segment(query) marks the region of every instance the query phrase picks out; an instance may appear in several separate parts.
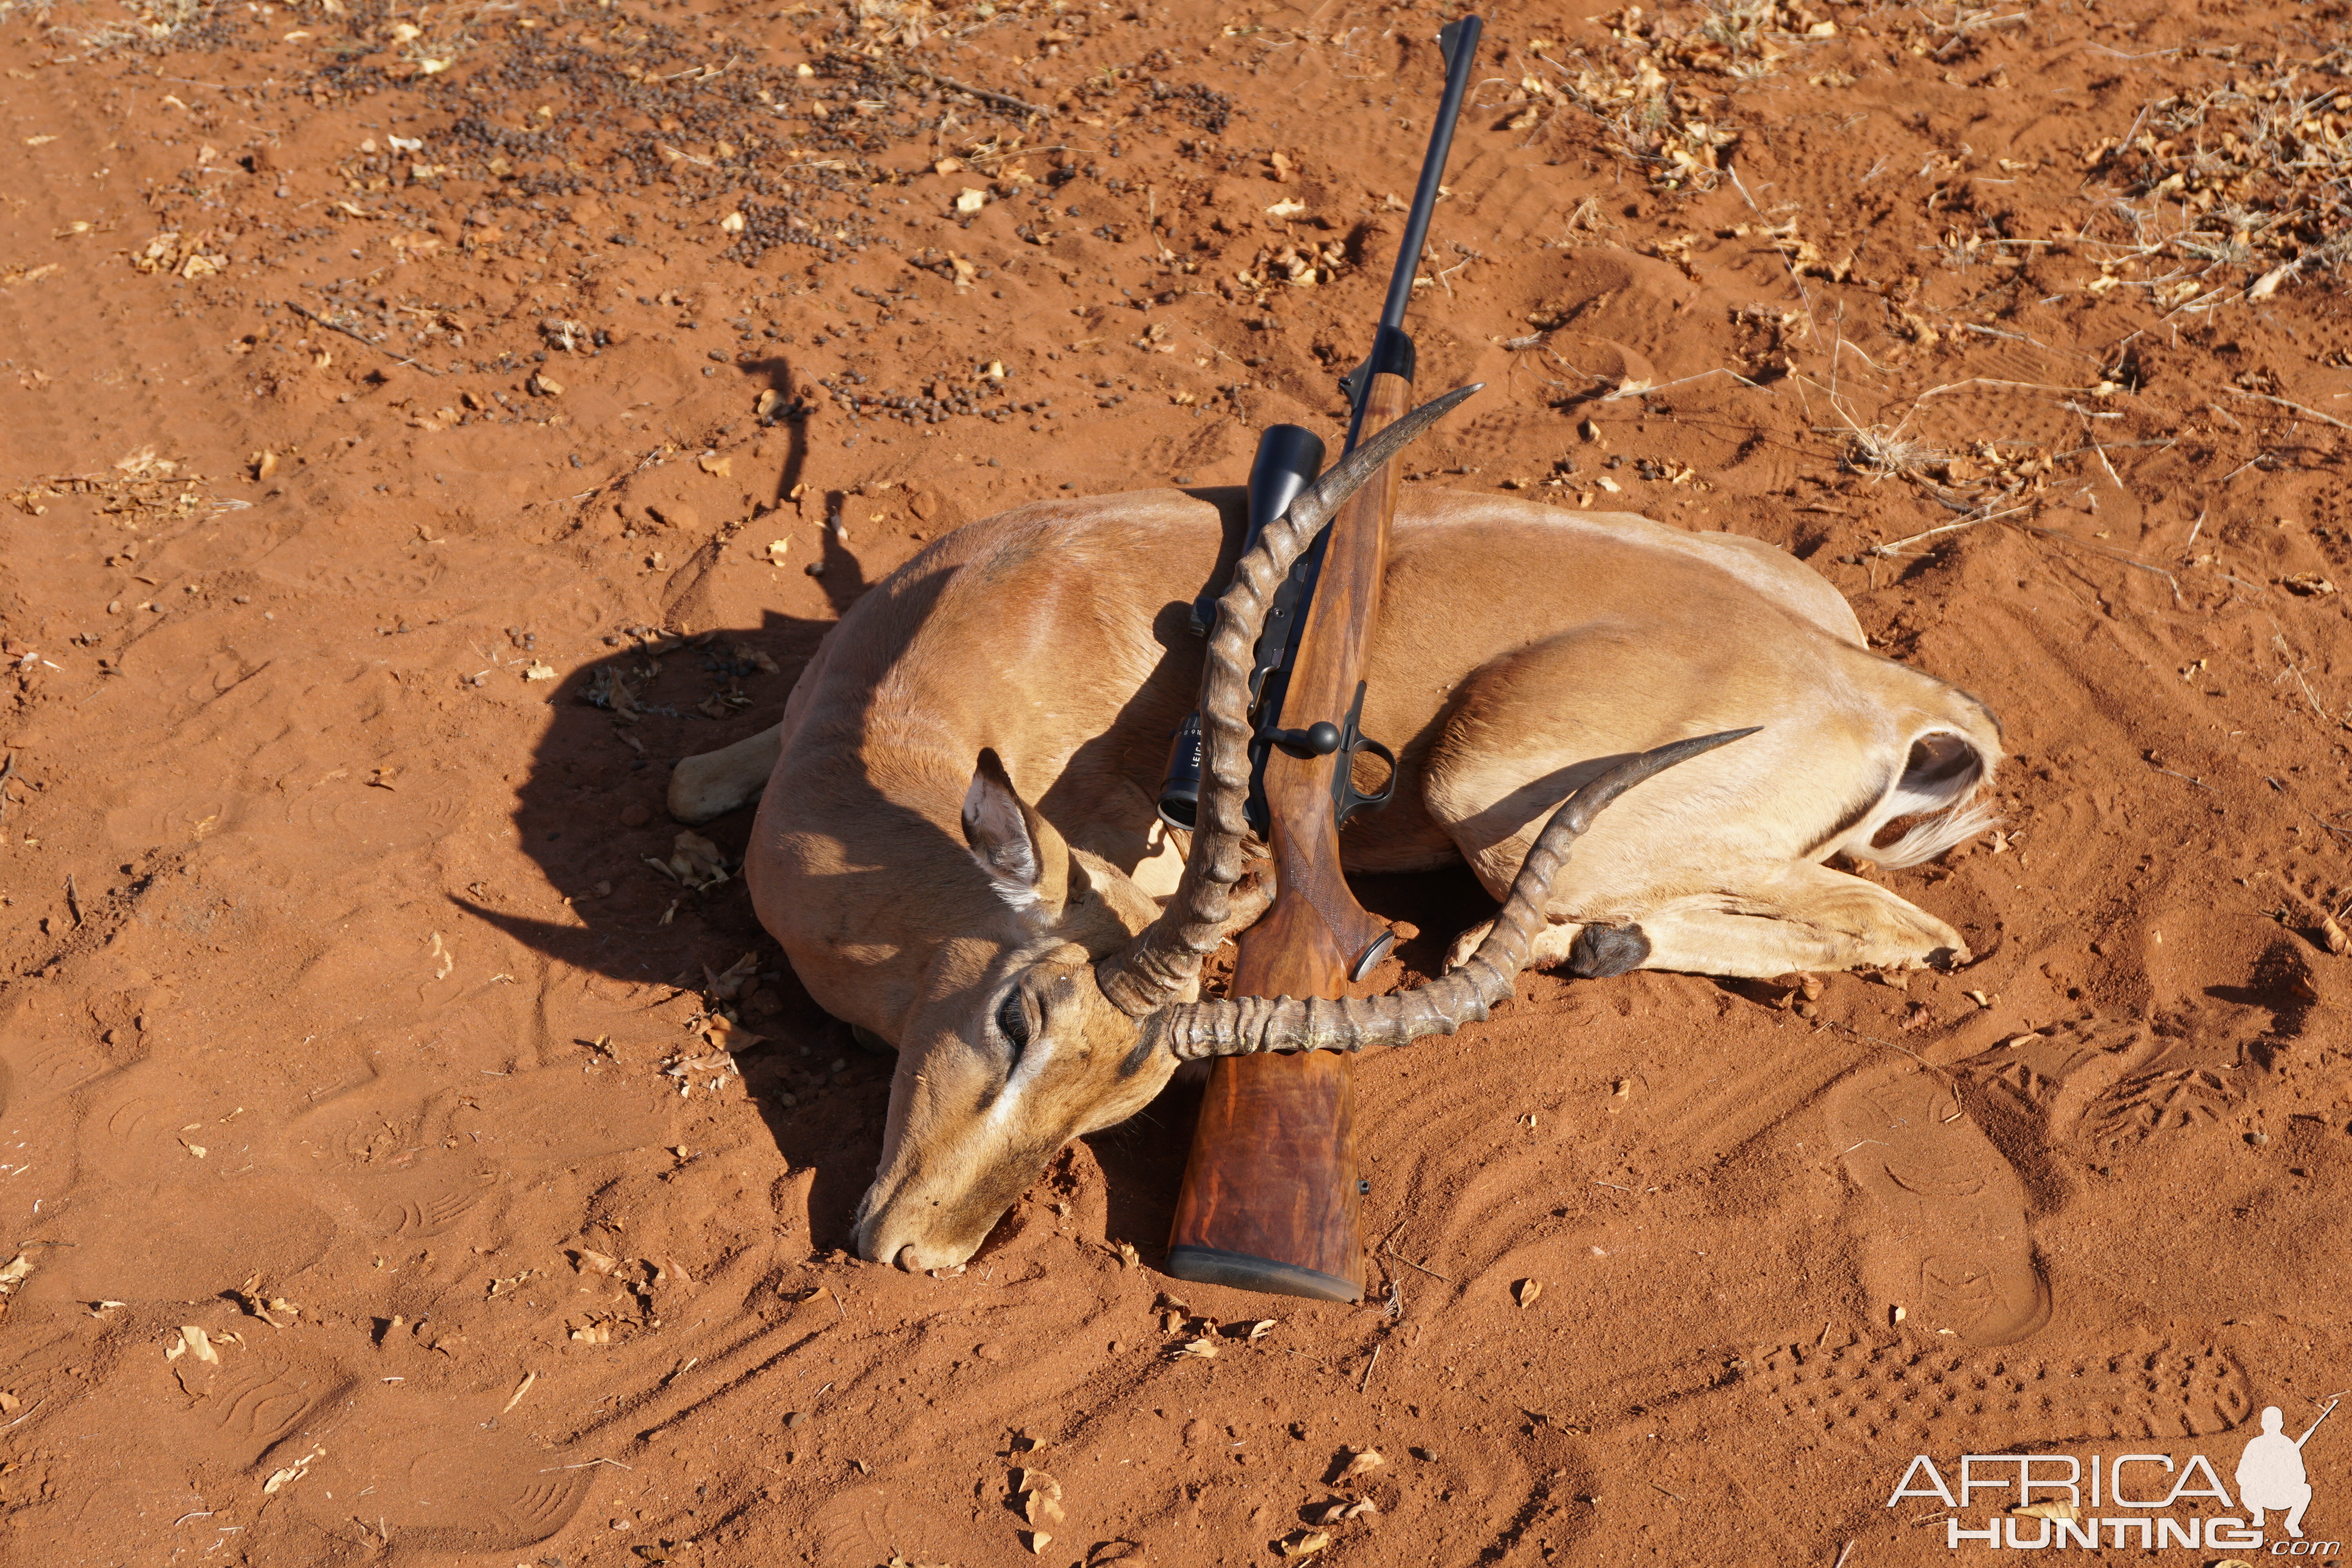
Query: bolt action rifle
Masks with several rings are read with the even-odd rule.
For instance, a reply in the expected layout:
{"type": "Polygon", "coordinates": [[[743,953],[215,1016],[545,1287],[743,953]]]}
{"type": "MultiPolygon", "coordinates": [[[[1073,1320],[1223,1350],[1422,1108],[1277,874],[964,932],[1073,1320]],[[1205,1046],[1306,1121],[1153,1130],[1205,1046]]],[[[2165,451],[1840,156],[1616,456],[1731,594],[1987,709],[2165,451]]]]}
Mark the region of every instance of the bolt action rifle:
{"type": "MultiPolygon", "coordinates": [[[[1387,953],[1395,933],[1356,902],[1342,876],[1338,829],[1351,814],[1384,805],[1397,782],[1394,753],[1360,733],[1366,668],[1401,478],[1394,460],[1348,503],[1276,594],[1250,676],[1255,723],[1250,824],[1270,844],[1277,896],[1264,918],[1243,935],[1229,992],[1234,996],[1341,996],[1387,953]],[[1388,783],[1370,796],[1355,788],[1354,758],[1365,750],[1387,763],[1388,783]]],[[[1221,1058],[1212,1070],[1178,1206],[1166,1268],[1174,1278],[1349,1302],[1361,1297],[1360,1190],[1354,1142],[1351,1058],[1318,1051],[1221,1058]]],[[[1440,33],[1447,79],[1370,357],[1343,383],[1351,402],[1347,451],[1410,411],[1415,350],[1402,325],[1482,24],[1465,16],[1440,33]]],[[[1316,477],[1323,444],[1297,426],[1267,430],[1251,479],[1251,538],[1316,477]]],[[[1199,728],[1195,718],[1178,734],[1162,815],[1188,829],[1198,788],[1199,728]]]]}

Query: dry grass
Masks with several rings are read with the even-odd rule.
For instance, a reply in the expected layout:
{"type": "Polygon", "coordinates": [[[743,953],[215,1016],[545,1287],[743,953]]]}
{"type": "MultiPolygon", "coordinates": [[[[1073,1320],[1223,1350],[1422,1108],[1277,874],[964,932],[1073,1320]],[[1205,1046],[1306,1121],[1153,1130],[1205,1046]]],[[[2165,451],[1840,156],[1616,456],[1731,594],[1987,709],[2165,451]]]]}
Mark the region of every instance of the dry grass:
{"type": "Polygon", "coordinates": [[[2252,287],[2259,295],[2318,270],[2338,271],[2352,256],[2352,49],[2338,47],[2305,61],[2280,60],[2231,75],[2208,90],[2176,92],[2146,104],[2125,136],[2106,139],[2085,156],[2093,174],[2123,189],[2124,197],[2109,207],[2110,219],[2129,231],[2128,247],[2145,256],[2168,256],[2203,268],[2261,273],[2252,287]]]}

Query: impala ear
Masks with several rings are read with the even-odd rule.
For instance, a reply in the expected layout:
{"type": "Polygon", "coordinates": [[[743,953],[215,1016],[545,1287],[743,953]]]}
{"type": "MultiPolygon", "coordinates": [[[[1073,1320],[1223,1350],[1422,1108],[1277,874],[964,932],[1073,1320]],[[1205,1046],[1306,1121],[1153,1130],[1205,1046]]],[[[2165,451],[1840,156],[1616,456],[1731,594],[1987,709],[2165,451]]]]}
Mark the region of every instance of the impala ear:
{"type": "Polygon", "coordinates": [[[982,751],[961,809],[961,824],[968,847],[1000,894],[1018,912],[1044,922],[1059,917],[1071,891],[1071,860],[1066,842],[1014,789],[1000,757],[992,748],[982,751]]]}

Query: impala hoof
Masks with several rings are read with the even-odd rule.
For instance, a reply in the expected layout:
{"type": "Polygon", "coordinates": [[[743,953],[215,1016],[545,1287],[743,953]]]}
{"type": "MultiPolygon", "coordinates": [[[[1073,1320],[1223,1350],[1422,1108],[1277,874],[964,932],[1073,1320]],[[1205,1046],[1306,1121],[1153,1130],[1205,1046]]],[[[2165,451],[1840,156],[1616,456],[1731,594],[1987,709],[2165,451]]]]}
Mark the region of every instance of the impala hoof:
{"type": "Polygon", "coordinates": [[[1651,943],[1638,923],[1616,927],[1586,924],[1573,940],[1566,966],[1570,974],[1585,978],[1606,978],[1637,968],[1651,955],[1651,943]]]}

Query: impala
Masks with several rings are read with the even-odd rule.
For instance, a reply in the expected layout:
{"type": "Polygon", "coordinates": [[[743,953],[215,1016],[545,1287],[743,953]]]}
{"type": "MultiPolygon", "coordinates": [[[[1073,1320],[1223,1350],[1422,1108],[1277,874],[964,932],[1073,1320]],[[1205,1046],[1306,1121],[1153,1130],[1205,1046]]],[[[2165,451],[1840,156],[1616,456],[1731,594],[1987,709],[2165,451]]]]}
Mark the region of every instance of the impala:
{"type": "Polygon", "coordinates": [[[1269,894],[1244,824],[1246,668],[1271,590],[1349,492],[1452,404],[1444,398],[1388,428],[1328,473],[1235,565],[1207,646],[1186,634],[1186,609],[1234,548],[1241,496],[1157,490],[1020,507],[942,537],[859,599],[825,637],[773,729],[677,766],[669,791],[673,815],[694,823],[760,799],[744,868],[756,910],[819,1005],[898,1050],[880,1169],[856,1218],[862,1254],[926,1270],[961,1264],[1059,1147],[1142,1109],[1183,1059],[1246,1050],[1395,1044],[1485,1016],[1530,962],[1595,978],[1643,967],[1733,976],[1965,963],[1969,952],[1954,929],[1882,887],[1822,864],[1837,853],[1897,867],[1933,858],[1990,820],[1971,801],[2000,757],[1999,728],[1973,696],[1868,651],[1853,611],[1823,579],[1769,543],[1494,496],[1410,490],[1398,509],[1362,724],[1399,753],[1394,804],[1350,822],[1341,840],[1350,871],[1409,871],[1466,860],[1504,910],[1456,944],[1449,973],[1412,992],[1341,1002],[1199,1000],[1202,960],[1260,913],[1269,894]],[[1199,826],[1189,845],[1157,822],[1153,797],[1173,727],[1198,704],[1209,751],[1199,826]]]}

